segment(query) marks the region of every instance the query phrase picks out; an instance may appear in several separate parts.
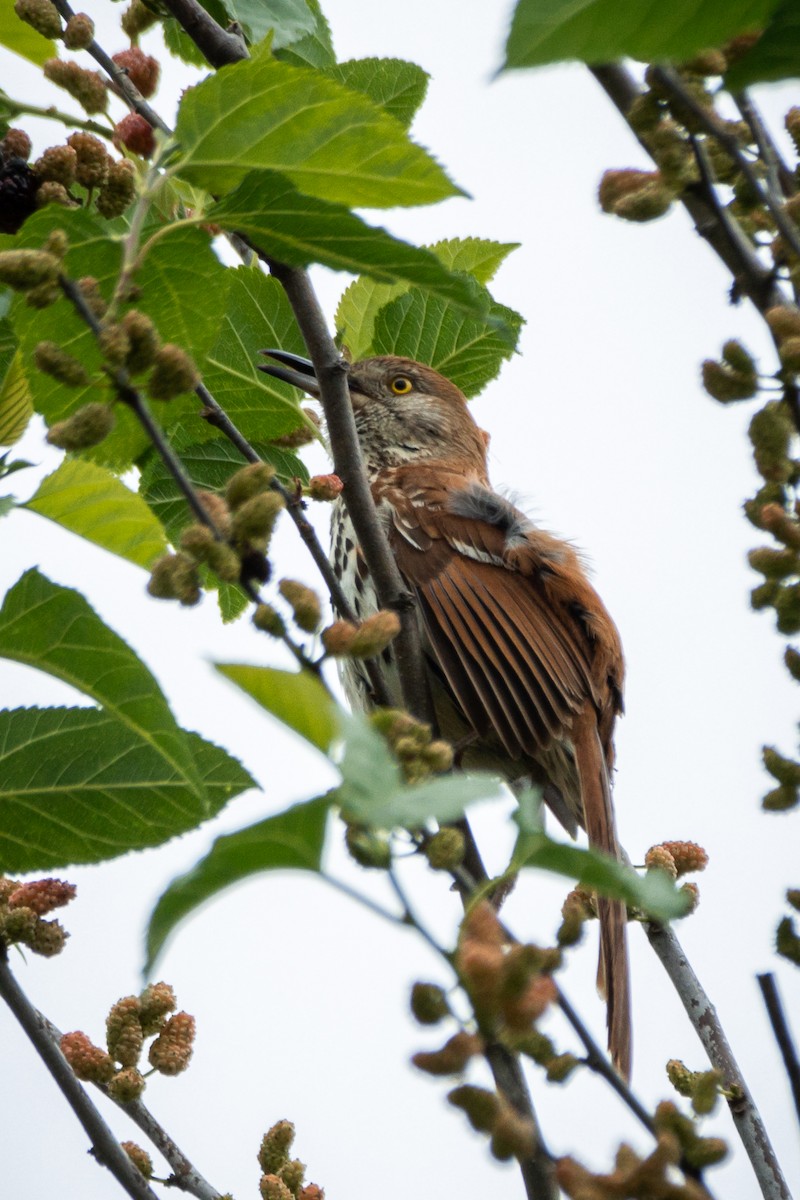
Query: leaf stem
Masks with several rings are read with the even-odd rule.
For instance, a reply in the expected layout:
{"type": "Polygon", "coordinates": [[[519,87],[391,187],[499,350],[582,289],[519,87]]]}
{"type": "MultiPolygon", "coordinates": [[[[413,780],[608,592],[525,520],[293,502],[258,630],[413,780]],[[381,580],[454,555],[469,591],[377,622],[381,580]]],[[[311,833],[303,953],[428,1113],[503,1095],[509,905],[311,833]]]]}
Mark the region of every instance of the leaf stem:
{"type": "Polygon", "coordinates": [[[78,117],[60,110],[54,106],[36,106],[14,100],[8,97],[3,97],[3,105],[11,119],[24,115],[57,121],[69,128],[79,129],[109,139],[113,137],[113,127],[105,126],[94,120],[78,117]]]}

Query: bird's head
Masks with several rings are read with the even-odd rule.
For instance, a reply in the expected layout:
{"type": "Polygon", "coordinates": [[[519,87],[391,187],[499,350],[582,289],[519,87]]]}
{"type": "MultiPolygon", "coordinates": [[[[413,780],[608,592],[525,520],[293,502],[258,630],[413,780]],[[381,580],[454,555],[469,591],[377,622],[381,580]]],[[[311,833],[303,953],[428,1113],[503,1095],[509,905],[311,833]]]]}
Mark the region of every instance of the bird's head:
{"type": "MultiPolygon", "coordinates": [[[[457,459],[481,473],[485,471],[486,438],[470,414],[464,395],[453,383],[428,366],[403,357],[380,356],[345,365],[351,403],[361,446],[369,473],[411,462],[457,459]]],[[[308,360],[282,351],[264,350],[264,354],[278,362],[260,365],[260,370],[303,389],[310,395],[319,396],[320,388],[312,365],[308,360]]]]}

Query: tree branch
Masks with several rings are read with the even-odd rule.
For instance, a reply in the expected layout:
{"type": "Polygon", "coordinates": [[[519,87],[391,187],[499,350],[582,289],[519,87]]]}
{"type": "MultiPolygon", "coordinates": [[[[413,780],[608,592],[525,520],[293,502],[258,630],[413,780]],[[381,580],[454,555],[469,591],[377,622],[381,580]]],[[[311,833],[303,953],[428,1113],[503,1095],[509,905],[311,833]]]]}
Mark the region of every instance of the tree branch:
{"type": "Polygon", "coordinates": [[[800,1121],[800,1063],[790,1030],[784,1014],[774,977],[770,972],[757,977],[772,1028],[781,1053],[791,1089],[797,1115],[800,1121]]]}
{"type": "MultiPolygon", "coordinates": [[[[716,197],[709,195],[707,187],[702,183],[689,186],[677,197],[692,219],[698,232],[708,243],[730,272],[740,292],[748,296],[762,314],[769,308],[789,302],[785,293],[777,283],[774,272],[763,264],[754,249],[735,222],[723,222],[716,197]]],[[[627,122],[630,107],[640,94],[641,90],[630,72],[623,66],[611,63],[590,68],[595,77],[627,122]]],[[[650,150],[644,138],[633,131],[643,149],[650,155],[650,150]]]]}
{"type": "Polygon", "coordinates": [[[25,1032],[90,1139],[93,1155],[99,1164],[107,1168],[132,1200],[159,1200],[144,1177],[122,1148],[83,1088],[57,1044],[52,1040],[47,1023],[28,1000],[9,968],[6,945],[0,941],[0,994],[25,1032]]]}
{"type": "MultiPolygon", "coordinates": [[[[92,1084],[108,1099],[124,1112],[150,1140],[168,1163],[173,1173],[172,1185],[195,1196],[199,1200],[222,1200],[221,1194],[203,1177],[141,1101],[122,1102],[111,1096],[105,1084],[92,1084]]],[[[34,1009],[38,1021],[55,1046],[59,1045],[63,1033],[39,1011],[34,1009]]]]}
{"type": "Polygon", "coordinates": [[[647,922],[644,927],[648,938],[678,994],[713,1067],[722,1073],[726,1088],[735,1091],[728,1103],[733,1121],[752,1166],[764,1200],[791,1200],[791,1195],[760,1114],[746,1086],[741,1071],[722,1027],[715,1009],[686,957],[671,927],[647,922]]]}
{"type": "Polygon", "coordinates": [[[238,33],[225,31],[196,0],[163,0],[164,6],[178,22],[204,55],[209,63],[216,68],[231,64],[249,57],[245,42],[238,33]]]}

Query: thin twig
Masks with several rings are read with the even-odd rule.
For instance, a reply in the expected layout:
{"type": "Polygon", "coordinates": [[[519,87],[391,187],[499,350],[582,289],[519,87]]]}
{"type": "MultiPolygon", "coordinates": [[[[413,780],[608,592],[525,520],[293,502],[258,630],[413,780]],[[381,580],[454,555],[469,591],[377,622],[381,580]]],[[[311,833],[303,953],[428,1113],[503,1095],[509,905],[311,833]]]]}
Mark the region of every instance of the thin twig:
{"type": "Polygon", "coordinates": [[[691,113],[703,130],[717,142],[733,160],[752,191],[770,212],[780,233],[796,256],[800,257],[800,232],[786,213],[781,195],[768,186],[765,188],[754,166],[743,152],[736,136],[727,129],[716,113],[699,102],[686,87],[678,72],[671,66],[653,66],[653,79],[691,113]]]}
{"type": "Polygon", "coordinates": [[[52,1039],[41,1017],[22,990],[9,967],[6,946],[0,941],[0,994],[18,1021],[89,1137],[92,1147],[92,1154],[100,1165],[105,1166],[132,1200],[158,1200],[142,1174],[133,1164],[79,1082],[59,1047],[52,1039]]]}
{"type": "Polygon", "coordinates": [[[94,120],[78,117],[60,110],[53,106],[38,106],[19,102],[4,96],[3,101],[4,116],[11,120],[23,115],[58,121],[66,127],[83,130],[100,136],[109,139],[113,136],[113,127],[105,126],[94,120]]]}
{"type": "MultiPolygon", "coordinates": [[[[144,1104],[141,1100],[126,1102],[118,1101],[110,1094],[106,1085],[98,1083],[93,1085],[108,1099],[124,1112],[150,1140],[169,1165],[173,1173],[168,1183],[201,1200],[222,1200],[221,1195],[200,1173],[144,1104]]],[[[55,1046],[59,1045],[62,1033],[53,1023],[38,1010],[34,1011],[42,1029],[55,1046]]]]}
{"type": "MultiPolygon", "coordinates": [[[[753,247],[736,224],[725,224],[720,219],[718,202],[709,194],[705,184],[687,186],[677,198],[691,217],[699,234],[706,240],[730,272],[740,292],[749,297],[762,314],[769,308],[789,302],[786,294],[777,282],[774,272],[762,263],[753,247]]],[[[642,92],[631,73],[622,65],[614,63],[591,67],[592,74],[627,121],[632,104],[642,92]]],[[[644,137],[633,131],[641,146],[650,154],[650,150],[644,137]]]]}
{"type": "Polygon", "coordinates": [[[741,1071],[722,1027],[715,1009],[686,957],[674,932],[670,927],[647,922],[644,927],[649,940],[666,971],[706,1051],[711,1065],[722,1073],[725,1088],[733,1093],[728,1102],[733,1121],[752,1166],[764,1200],[791,1200],[791,1195],[760,1114],[747,1088],[741,1071]]]}
{"type": "Polygon", "coordinates": [[[767,129],[758,110],[747,92],[741,91],[733,95],[733,99],[742,117],[750,129],[761,158],[765,165],[776,197],[790,197],[797,192],[797,184],[794,174],[782,157],[767,129]]]}
{"type": "MultiPolygon", "coordinates": [[[[143,117],[151,126],[169,134],[169,128],[145,100],[131,81],[126,71],[119,67],[94,39],[86,49],[87,53],[100,65],[112,81],[114,88],[131,109],[143,117]]],[[[68,21],[75,13],[67,0],[54,0],[55,7],[63,18],[68,21]]]]}
{"type": "Polygon", "coordinates": [[[770,972],[757,977],[772,1028],[781,1053],[791,1089],[797,1115],[800,1121],[800,1061],[783,1009],[774,976],[770,972]]]}

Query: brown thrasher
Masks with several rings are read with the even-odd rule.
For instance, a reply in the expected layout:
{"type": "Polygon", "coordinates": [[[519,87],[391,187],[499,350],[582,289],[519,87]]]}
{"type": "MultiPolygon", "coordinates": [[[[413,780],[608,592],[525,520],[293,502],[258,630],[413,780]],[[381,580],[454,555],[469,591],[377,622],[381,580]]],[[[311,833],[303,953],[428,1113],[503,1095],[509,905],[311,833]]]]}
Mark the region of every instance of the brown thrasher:
{"type": "MultiPolygon", "coordinates": [[[[582,825],[592,846],[619,858],[609,777],[614,763],[613,727],[622,706],[624,664],[618,632],[571,546],[535,526],[524,514],[490,488],[486,460],[487,438],[474,422],[460,389],[429,367],[407,359],[389,356],[366,359],[347,367],[350,398],[372,492],[400,572],[415,597],[433,697],[442,735],[463,749],[461,765],[494,769],[514,784],[530,779],[543,785],[544,800],[573,836],[582,825]]],[[[606,993],[609,1049],[621,1074],[629,1076],[631,1053],[629,975],[624,904],[600,898],[601,945],[599,980],[606,993]]],[[[343,502],[338,501],[332,523],[332,564],[360,618],[377,609],[377,597],[343,502]]],[[[320,392],[310,361],[271,349],[263,352],[284,365],[263,364],[260,369],[316,396],[320,392]]],[[[349,661],[343,679],[350,703],[365,707],[370,683],[357,662],[349,661]]]]}

